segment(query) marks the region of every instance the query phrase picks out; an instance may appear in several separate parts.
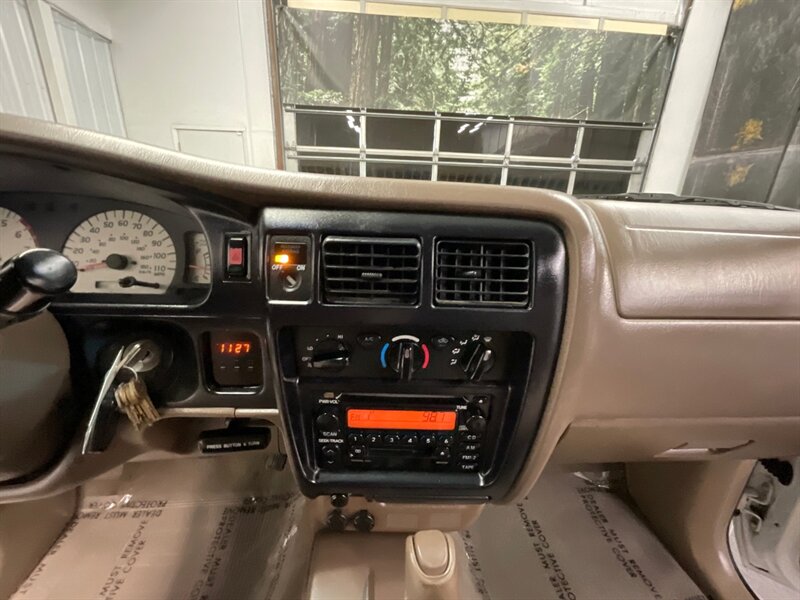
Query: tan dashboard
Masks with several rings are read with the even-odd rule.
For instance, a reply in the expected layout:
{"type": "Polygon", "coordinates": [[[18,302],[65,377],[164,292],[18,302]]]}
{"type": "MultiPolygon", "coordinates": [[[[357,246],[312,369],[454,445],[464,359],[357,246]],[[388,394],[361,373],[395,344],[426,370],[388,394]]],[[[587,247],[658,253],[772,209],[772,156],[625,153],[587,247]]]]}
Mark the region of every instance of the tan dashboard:
{"type": "MultiPolygon", "coordinates": [[[[506,502],[525,496],[550,459],[566,463],[653,460],[704,460],[800,454],[800,213],[743,208],[637,204],[632,202],[580,201],[560,193],[522,188],[315,176],[266,171],[217,163],[90,132],[2,115],[0,119],[0,152],[38,158],[171,190],[213,195],[252,206],[253,212],[266,207],[284,207],[480,215],[549,221],[561,229],[567,247],[568,285],[564,331],[555,374],[541,426],[525,466],[506,502]]],[[[3,189],[14,189],[16,173],[2,173],[3,189]]],[[[47,185],[57,190],[60,176],[55,169],[47,185]]]]}

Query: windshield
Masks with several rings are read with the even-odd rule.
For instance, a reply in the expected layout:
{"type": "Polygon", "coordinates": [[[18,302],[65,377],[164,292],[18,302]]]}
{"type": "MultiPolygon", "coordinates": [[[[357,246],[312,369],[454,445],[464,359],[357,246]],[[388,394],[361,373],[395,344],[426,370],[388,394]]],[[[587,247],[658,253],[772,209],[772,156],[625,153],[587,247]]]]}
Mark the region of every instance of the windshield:
{"type": "Polygon", "coordinates": [[[299,172],[539,187],[580,195],[659,192],[771,203],[800,208],[800,69],[800,3],[793,0],[658,0],[499,3],[494,1],[456,2],[325,0],[183,0],[167,1],[7,0],[0,3],[0,111],[72,125],[217,160],[299,172]]]}

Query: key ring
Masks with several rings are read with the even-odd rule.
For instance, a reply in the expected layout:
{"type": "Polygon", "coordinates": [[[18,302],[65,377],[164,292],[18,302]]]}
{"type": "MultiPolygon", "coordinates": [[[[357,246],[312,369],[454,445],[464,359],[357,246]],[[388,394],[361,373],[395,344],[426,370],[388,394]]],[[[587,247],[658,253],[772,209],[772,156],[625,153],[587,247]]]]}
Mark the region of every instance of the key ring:
{"type": "Polygon", "coordinates": [[[128,380],[123,382],[123,383],[127,383],[132,380],[137,381],[139,380],[139,376],[137,371],[130,366],[126,365],[119,369],[118,375],[124,371],[129,371],[133,375],[132,379],[128,379],[128,380]]]}

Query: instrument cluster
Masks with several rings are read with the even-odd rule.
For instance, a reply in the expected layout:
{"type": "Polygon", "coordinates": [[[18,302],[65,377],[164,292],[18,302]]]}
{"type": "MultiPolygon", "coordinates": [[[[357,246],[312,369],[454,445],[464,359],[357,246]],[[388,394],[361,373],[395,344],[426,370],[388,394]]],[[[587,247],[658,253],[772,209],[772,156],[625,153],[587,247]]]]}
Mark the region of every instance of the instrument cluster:
{"type": "Polygon", "coordinates": [[[77,280],[70,293],[63,297],[63,302],[183,304],[195,304],[207,297],[212,279],[212,256],[208,239],[199,222],[190,212],[181,207],[165,208],[108,199],[77,197],[54,194],[5,194],[0,197],[0,264],[26,250],[36,247],[58,250],[74,263],[78,271],[77,280]]]}

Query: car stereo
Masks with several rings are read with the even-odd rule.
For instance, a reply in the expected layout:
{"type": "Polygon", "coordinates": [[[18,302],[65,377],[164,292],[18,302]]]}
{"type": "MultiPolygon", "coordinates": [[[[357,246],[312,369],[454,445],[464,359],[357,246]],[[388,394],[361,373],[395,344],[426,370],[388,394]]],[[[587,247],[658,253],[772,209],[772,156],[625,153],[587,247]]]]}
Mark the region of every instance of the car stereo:
{"type": "Polygon", "coordinates": [[[331,470],[442,471],[458,473],[478,473],[485,465],[484,457],[491,448],[495,433],[492,420],[492,402],[496,392],[462,396],[427,396],[324,393],[315,399],[313,415],[315,454],[318,467],[331,470]]]}

